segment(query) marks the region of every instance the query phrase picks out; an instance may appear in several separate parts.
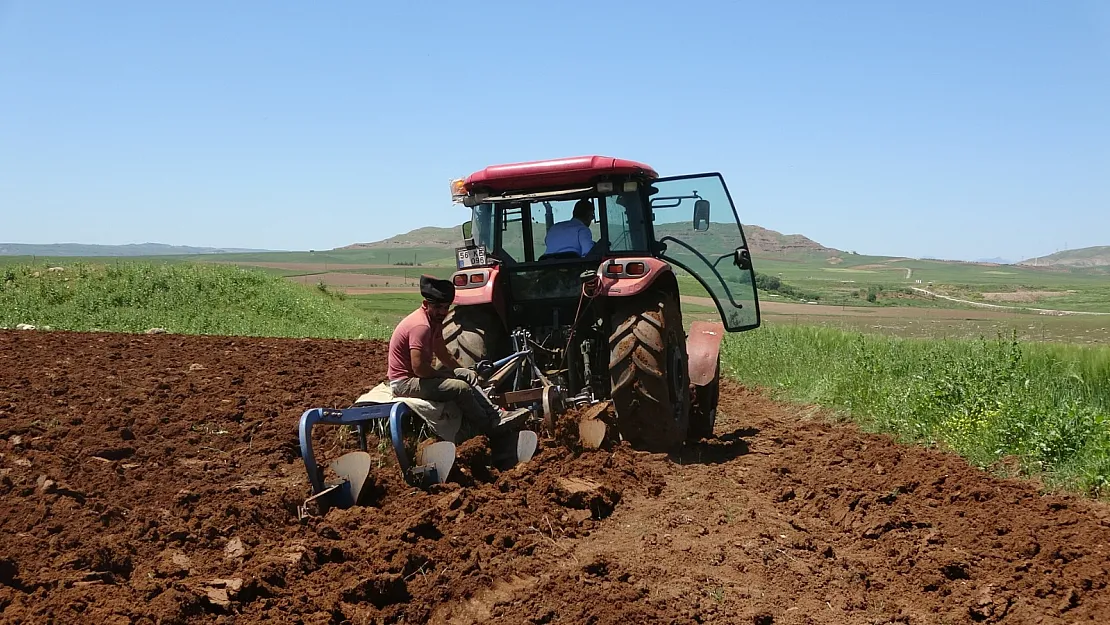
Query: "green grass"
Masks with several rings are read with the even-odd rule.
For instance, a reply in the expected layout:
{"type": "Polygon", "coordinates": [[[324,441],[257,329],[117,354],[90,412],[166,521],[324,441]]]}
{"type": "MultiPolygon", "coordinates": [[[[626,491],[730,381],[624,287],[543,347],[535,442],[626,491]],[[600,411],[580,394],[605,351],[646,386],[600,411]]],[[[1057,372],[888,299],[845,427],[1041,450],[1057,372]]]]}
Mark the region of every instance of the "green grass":
{"type": "Polygon", "coordinates": [[[1064,345],[1026,344],[1000,337],[993,340],[919,340],[885,337],[810,326],[768,325],[756,331],[728,337],[722,355],[728,373],[745,383],[768,388],[788,399],[828,407],[852,418],[867,430],[892,433],[903,440],[945,447],[962,455],[978,467],[992,467],[1008,456],[1018,457],[1026,473],[1043,475],[1048,482],[1102,496],[1110,494],[1110,348],[1092,348],[1064,345]]]}
{"type": "Polygon", "coordinates": [[[8,267],[24,265],[34,265],[43,267],[62,266],[77,264],[113,264],[121,262],[144,262],[152,264],[179,264],[201,256],[168,256],[164,255],[152,256],[116,257],[93,256],[89,257],[67,256],[8,256],[0,255],[0,267],[8,267]]]}
{"type": "Polygon", "coordinates": [[[49,271],[45,265],[11,265],[0,268],[0,326],[13,327],[22,323],[62,330],[140,332],[157,326],[173,333],[332,338],[349,337],[379,338],[388,336],[392,326],[378,317],[349,304],[343,295],[290,283],[264,272],[227,265],[119,262],[106,265],[66,264],[62,272],[49,271]]]}
{"type": "Polygon", "coordinates": [[[367,295],[348,295],[348,302],[355,308],[366,313],[375,315],[384,322],[394,325],[421,305],[422,297],[417,291],[410,293],[378,293],[367,295]]]}
{"type": "Polygon", "coordinates": [[[908,259],[846,254],[835,257],[819,254],[795,254],[788,256],[756,256],[753,260],[756,272],[776,277],[800,291],[819,296],[822,303],[841,305],[922,305],[952,308],[961,307],[953,303],[930,302],[919,297],[906,297],[901,291],[912,287],[925,288],[945,294],[975,299],[977,293],[1017,289],[1056,291],[1077,291],[1066,298],[1045,299],[1035,305],[1039,307],[1072,310],[1110,311],[1110,275],[1100,269],[1039,268],[1020,266],[996,266],[958,262],[908,259]],[[877,301],[867,302],[866,293],[877,291],[877,301]]]}

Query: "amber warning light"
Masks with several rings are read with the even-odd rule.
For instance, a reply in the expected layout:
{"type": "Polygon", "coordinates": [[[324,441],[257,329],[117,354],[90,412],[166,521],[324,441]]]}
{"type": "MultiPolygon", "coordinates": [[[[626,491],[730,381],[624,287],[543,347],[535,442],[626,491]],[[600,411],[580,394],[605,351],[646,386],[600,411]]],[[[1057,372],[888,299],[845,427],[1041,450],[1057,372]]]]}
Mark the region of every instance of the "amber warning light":
{"type": "Polygon", "coordinates": [[[466,195],[465,179],[461,178],[451,180],[450,187],[451,185],[451,196],[453,202],[462,202],[466,195]]]}

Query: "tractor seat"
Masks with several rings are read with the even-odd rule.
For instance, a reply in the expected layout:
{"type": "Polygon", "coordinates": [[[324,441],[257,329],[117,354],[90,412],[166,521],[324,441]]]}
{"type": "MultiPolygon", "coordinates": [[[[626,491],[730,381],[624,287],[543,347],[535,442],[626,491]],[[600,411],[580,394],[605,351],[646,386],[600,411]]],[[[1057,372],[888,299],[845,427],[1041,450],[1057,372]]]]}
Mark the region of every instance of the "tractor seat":
{"type": "Polygon", "coordinates": [[[558,252],[551,254],[543,254],[538,259],[539,261],[552,260],[565,260],[582,258],[577,252],[558,252]]]}

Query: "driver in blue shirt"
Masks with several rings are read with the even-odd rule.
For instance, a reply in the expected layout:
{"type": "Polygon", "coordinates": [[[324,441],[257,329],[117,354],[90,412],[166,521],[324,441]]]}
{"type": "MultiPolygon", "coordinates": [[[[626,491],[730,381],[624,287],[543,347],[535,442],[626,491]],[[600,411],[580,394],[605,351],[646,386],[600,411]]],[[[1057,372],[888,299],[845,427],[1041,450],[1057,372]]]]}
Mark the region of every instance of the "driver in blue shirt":
{"type": "Polygon", "coordinates": [[[594,243],[589,227],[595,219],[595,209],[591,200],[586,197],[577,201],[573,208],[573,217],[568,220],[554,224],[547,232],[545,239],[545,256],[552,256],[558,254],[565,257],[573,253],[580,257],[584,257],[593,249],[594,243]]]}

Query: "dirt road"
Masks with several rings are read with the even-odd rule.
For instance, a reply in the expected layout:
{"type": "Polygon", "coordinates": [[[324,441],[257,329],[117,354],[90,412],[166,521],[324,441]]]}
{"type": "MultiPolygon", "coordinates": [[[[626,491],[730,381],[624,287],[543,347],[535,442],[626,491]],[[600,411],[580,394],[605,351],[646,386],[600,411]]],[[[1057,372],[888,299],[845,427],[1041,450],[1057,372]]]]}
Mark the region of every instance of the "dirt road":
{"type": "Polygon", "coordinates": [[[1027,311],[1036,312],[1041,314],[1060,315],[1079,315],[1110,316],[1110,312],[1075,311],[1052,309],[1037,308],[1024,306],[1022,307],[993,304],[986,303],[957,298],[940,294],[921,288],[915,287],[911,287],[914,291],[924,295],[932,297],[985,309],[1008,311],[1027,311]]]}
{"type": "MultiPolygon", "coordinates": [[[[1110,623],[1110,508],[1070,497],[1042,496],[1031,483],[993,479],[950,456],[914,448],[805,416],[809,411],[779,404],[734,384],[724,388],[717,436],[675,457],[649,456],[622,447],[575,456],[553,444],[544,447],[532,463],[498,475],[472,469],[435,493],[406,488],[389,466],[378,471],[376,504],[299,522],[295,509],[308,493],[293,426],[307,406],[344,406],[383,376],[385,346],[379,342],[254,339],[1,331],[0,347],[0,622],[9,623],[658,623],[1110,623]]],[[[325,430],[317,444],[326,456],[353,442],[325,430]]]]}
{"type": "MultiPolygon", "coordinates": [[[[765,299],[758,303],[762,315],[856,317],[877,318],[905,318],[966,320],[977,319],[989,320],[994,319],[1012,319],[1022,314],[1019,309],[1006,307],[997,307],[1003,310],[976,310],[898,306],[846,306],[789,302],[765,299]]],[[[714,301],[710,297],[688,296],[681,296],[682,302],[705,306],[716,309],[714,301]]]]}

